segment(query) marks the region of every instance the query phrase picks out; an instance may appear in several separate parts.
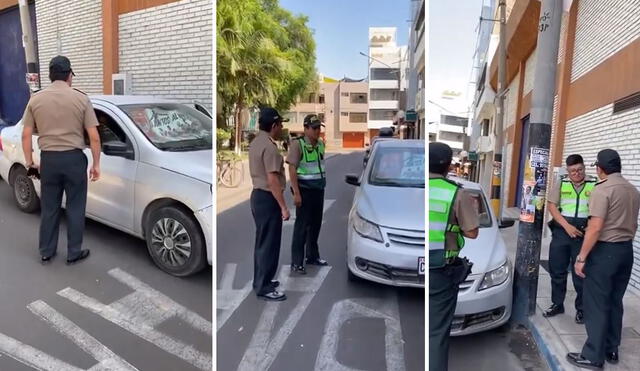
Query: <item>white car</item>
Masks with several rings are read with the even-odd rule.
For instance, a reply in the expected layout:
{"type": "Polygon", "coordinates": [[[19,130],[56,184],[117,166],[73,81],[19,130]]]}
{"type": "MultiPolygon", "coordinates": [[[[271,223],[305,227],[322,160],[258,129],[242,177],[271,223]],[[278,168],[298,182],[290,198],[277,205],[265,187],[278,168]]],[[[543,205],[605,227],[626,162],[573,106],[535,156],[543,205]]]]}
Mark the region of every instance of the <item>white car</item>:
{"type": "Polygon", "coordinates": [[[425,276],[425,187],[424,165],[425,149],[423,140],[405,140],[392,139],[377,142],[372,151],[368,162],[361,176],[347,175],[345,181],[358,187],[355,193],[348,223],[347,262],[350,279],[360,278],[388,285],[424,288],[425,276]]]}
{"type": "MultiPolygon", "coordinates": [[[[466,281],[459,285],[458,301],[451,330],[451,336],[465,335],[479,332],[499,327],[508,321],[511,315],[512,308],[513,282],[513,271],[499,227],[492,210],[488,205],[486,197],[480,185],[460,178],[448,177],[461,185],[472,196],[473,204],[480,216],[480,227],[478,237],[474,239],[465,239],[465,244],[459,256],[468,258],[473,264],[472,270],[466,281]]],[[[502,227],[513,225],[512,221],[502,227]]]]}
{"type": "MultiPolygon", "coordinates": [[[[101,176],[98,182],[89,182],[86,212],[87,217],[145,240],[151,257],[162,270],[177,276],[185,276],[196,273],[212,262],[212,223],[213,213],[212,180],[213,176],[212,119],[194,108],[186,105],[151,97],[133,96],[92,96],[91,101],[100,122],[99,131],[102,143],[101,176]]],[[[39,208],[40,182],[27,177],[21,139],[23,126],[20,121],[17,125],[3,129],[0,133],[2,153],[0,157],[0,176],[12,187],[15,201],[19,209],[25,212],[36,212],[39,208]]],[[[34,162],[39,164],[40,152],[34,135],[34,162]]],[[[91,165],[91,152],[88,147],[85,151],[91,165]]]]}

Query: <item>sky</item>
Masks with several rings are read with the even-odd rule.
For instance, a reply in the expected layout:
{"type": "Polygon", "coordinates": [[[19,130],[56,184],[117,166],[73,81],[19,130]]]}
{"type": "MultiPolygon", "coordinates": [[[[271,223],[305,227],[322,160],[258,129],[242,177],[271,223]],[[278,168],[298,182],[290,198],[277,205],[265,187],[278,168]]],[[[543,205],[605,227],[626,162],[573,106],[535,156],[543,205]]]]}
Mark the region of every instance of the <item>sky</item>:
{"type": "MultiPolygon", "coordinates": [[[[427,98],[448,110],[441,113],[446,114],[458,114],[464,117],[473,98],[473,85],[468,83],[474,79],[471,74],[477,37],[477,28],[483,3],[488,4],[488,0],[430,0],[428,16],[429,28],[428,57],[427,55],[428,73],[426,87],[427,98]],[[444,90],[452,90],[461,93],[460,98],[453,100],[442,99],[441,95],[444,90]]],[[[429,111],[434,112],[434,107],[428,103],[429,111]]]]}
{"type": "Polygon", "coordinates": [[[316,46],[316,65],[318,72],[328,77],[339,79],[345,77],[356,79],[362,79],[367,77],[368,60],[358,52],[368,53],[368,27],[397,27],[397,44],[400,46],[408,44],[410,24],[410,0],[280,0],[280,6],[297,14],[303,14],[309,17],[308,25],[313,29],[316,46]]]}

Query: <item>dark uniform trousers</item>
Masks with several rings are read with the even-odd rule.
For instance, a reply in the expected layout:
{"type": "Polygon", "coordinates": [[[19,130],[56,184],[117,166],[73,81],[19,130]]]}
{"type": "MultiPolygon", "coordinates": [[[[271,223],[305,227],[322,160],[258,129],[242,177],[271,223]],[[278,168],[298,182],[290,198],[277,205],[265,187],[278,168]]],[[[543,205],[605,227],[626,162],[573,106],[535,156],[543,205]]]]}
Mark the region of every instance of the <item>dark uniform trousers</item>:
{"type": "Polygon", "coordinates": [[[324,189],[313,189],[300,187],[300,191],[302,200],[302,205],[296,208],[296,218],[294,228],[292,243],[292,264],[302,266],[304,257],[310,260],[314,260],[319,258],[319,251],[318,240],[322,224],[324,203],[324,189]],[[305,244],[306,246],[306,254],[305,251],[305,244]]]}
{"type": "Polygon", "coordinates": [[[446,371],[448,367],[449,344],[450,330],[456,307],[459,288],[459,284],[456,282],[454,269],[450,266],[446,266],[445,268],[429,269],[429,371],[446,371]]]}
{"type": "Polygon", "coordinates": [[[277,201],[274,197],[271,192],[258,189],[253,189],[250,200],[251,208],[256,228],[256,233],[254,255],[254,271],[253,288],[257,295],[265,294],[272,291],[271,284],[271,280],[274,278],[278,268],[283,221],[280,207],[277,201]]]}
{"type": "Polygon", "coordinates": [[[575,307],[578,310],[583,310],[583,279],[576,274],[573,268],[576,258],[581,248],[583,238],[571,238],[560,225],[553,226],[552,237],[549,253],[549,270],[551,278],[552,298],[552,303],[558,305],[563,305],[565,299],[567,288],[567,268],[571,267],[573,285],[576,292],[575,307]]]}
{"type": "Polygon", "coordinates": [[[86,208],[88,175],[87,171],[88,161],[86,156],[80,149],[65,151],[41,151],[41,162],[40,166],[41,180],[41,217],[39,250],[41,255],[47,257],[52,256],[57,250],[63,191],[66,196],[66,205],[68,252],[67,259],[75,259],[80,255],[85,225],[85,212],[86,208]]]}
{"type": "Polygon", "coordinates": [[[623,298],[631,275],[633,264],[633,246],[631,241],[611,243],[599,241],[588,257],[584,270],[586,277],[584,283],[584,313],[585,325],[588,337],[581,354],[592,362],[604,362],[606,352],[617,352],[621,341],[621,337],[623,313],[623,298]]]}

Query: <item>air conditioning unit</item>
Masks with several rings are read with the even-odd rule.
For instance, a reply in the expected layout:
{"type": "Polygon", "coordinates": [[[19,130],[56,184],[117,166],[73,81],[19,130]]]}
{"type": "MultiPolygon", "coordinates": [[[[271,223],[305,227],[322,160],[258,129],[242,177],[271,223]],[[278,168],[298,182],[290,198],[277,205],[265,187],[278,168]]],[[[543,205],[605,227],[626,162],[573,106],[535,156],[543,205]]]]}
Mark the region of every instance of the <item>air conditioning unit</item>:
{"type": "Polygon", "coordinates": [[[119,73],[117,74],[112,74],[112,95],[131,95],[131,78],[129,73],[119,73]]]}

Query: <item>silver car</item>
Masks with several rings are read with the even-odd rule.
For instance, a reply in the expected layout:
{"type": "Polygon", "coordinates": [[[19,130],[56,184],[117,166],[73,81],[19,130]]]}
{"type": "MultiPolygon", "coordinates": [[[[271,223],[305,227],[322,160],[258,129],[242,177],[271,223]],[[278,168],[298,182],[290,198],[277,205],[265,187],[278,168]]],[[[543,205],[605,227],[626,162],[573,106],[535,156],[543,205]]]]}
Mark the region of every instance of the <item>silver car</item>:
{"type": "Polygon", "coordinates": [[[424,170],[425,145],[423,140],[403,140],[391,139],[377,142],[371,153],[370,160],[360,176],[347,175],[346,182],[357,186],[348,222],[347,263],[351,280],[360,278],[380,283],[398,286],[419,287],[424,288],[425,260],[425,181],[424,170]]]}
{"type": "MultiPolygon", "coordinates": [[[[86,215],[90,218],[145,240],[151,258],[163,270],[178,277],[196,273],[212,262],[212,180],[213,176],[212,119],[196,109],[183,104],[151,97],[133,96],[92,96],[91,100],[100,124],[98,128],[102,142],[101,177],[99,181],[89,183],[86,215]]],[[[0,175],[12,187],[16,204],[23,212],[36,212],[39,208],[40,183],[26,176],[25,162],[21,144],[22,122],[12,127],[5,128],[0,134],[3,150],[0,160],[0,175]]],[[[34,162],[39,163],[40,153],[34,136],[34,162]]],[[[86,148],[85,153],[91,162],[91,150],[86,148]]]]}

